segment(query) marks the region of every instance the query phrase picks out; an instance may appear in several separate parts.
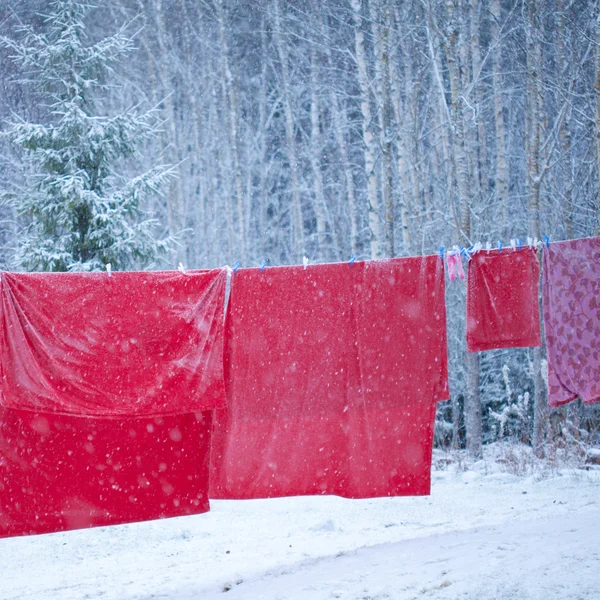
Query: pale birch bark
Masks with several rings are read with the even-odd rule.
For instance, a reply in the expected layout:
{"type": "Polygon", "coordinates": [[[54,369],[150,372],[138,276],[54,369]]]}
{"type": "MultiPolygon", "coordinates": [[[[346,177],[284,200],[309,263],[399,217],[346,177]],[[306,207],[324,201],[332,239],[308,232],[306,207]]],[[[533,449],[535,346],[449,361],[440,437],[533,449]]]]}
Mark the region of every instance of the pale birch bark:
{"type": "Polygon", "coordinates": [[[507,158],[506,135],[506,128],[504,110],[502,64],[502,46],[500,42],[501,22],[501,0],[492,0],[490,9],[491,15],[491,38],[490,43],[492,50],[492,80],[494,115],[496,161],[494,174],[496,198],[500,204],[504,227],[508,225],[509,215],[509,166],[507,158]]]}
{"type": "MultiPolygon", "coordinates": [[[[344,110],[340,104],[340,100],[333,86],[327,85],[328,95],[331,114],[333,131],[340,156],[348,208],[348,213],[350,236],[350,252],[356,255],[360,242],[358,235],[358,215],[354,177],[349,159],[347,144],[344,133],[345,129],[344,125],[347,121],[347,117],[344,110]]],[[[329,43],[325,43],[325,50],[327,65],[330,72],[333,72],[334,66],[331,47],[329,43]]],[[[324,27],[322,11],[319,8],[319,26],[322,38],[324,35],[324,27]]]]}
{"type": "Polygon", "coordinates": [[[291,254],[298,263],[306,253],[303,221],[302,202],[299,184],[299,171],[298,158],[295,139],[295,126],[292,103],[287,49],[282,36],[282,23],[280,13],[280,0],[274,0],[273,5],[274,30],[273,34],[279,60],[285,121],[285,128],[291,184],[291,235],[292,243],[291,254]]]}
{"type": "Polygon", "coordinates": [[[225,119],[227,126],[229,140],[232,172],[228,175],[233,178],[235,198],[235,210],[230,211],[236,213],[237,229],[234,234],[235,241],[232,245],[232,249],[234,248],[239,261],[243,264],[246,262],[246,239],[247,235],[245,226],[246,216],[240,159],[238,124],[239,120],[239,113],[237,95],[230,63],[229,50],[227,35],[227,19],[222,0],[215,0],[216,14],[218,22],[220,56],[227,110],[225,119]]]}
{"type": "Polygon", "coordinates": [[[483,109],[484,101],[481,77],[482,62],[480,45],[481,7],[480,0],[472,0],[466,5],[469,12],[470,39],[468,44],[464,44],[464,52],[465,58],[470,56],[471,62],[471,77],[470,84],[472,88],[473,112],[472,116],[475,124],[472,128],[471,142],[472,174],[476,201],[480,204],[486,194],[487,183],[486,171],[487,155],[485,123],[483,117],[483,109]]]}
{"type": "MultiPolygon", "coordinates": [[[[380,15],[376,14],[375,9],[371,11],[372,26],[374,31],[375,56],[377,77],[377,86],[381,99],[379,112],[380,116],[380,141],[382,156],[382,187],[384,222],[383,235],[383,256],[390,257],[395,256],[394,221],[394,177],[392,163],[394,152],[394,133],[392,129],[392,114],[389,47],[392,11],[391,13],[390,0],[384,0],[380,15]],[[377,27],[379,19],[379,15],[382,23],[377,27]]],[[[374,8],[374,2],[371,2],[371,8],[374,8]]]]}
{"type": "Polygon", "coordinates": [[[266,86],[268,65],[267,44],[265,30],[266,23],[264,17],[261,22],[261,56],[262,60],[261,71],[261,80],[260,91],[258,97],[258,126],[261,133],[258,140],[259,155],[257,168],[258,170],[258,191],[257,232],[256,248],[257,254],[263,255],[262,259],[264,260],[269,257],[264,256],[267,250],[267,240],[269,236],[270,223],[267,225],[267,196],[266,191],[267,173],[266,136],[265,131],[267,127],[267,90],[266,86]]]}
{"type": "MultiPolygon", "coordinates": [[[[397,53],[392,58],[392,62],[396,67],[396,77],[391,77],[392,103],[396,128],[398,132],[398,138],[396,146],[398,175],[400,180],[398,185],[399,203],[403,248],[405,253],[412,253],[412,237],[413,229],[411,221],[415,209],[419,204],[421,196],[420,174],[415,165],[419,163],[419,145],[417,119],[419,101],[417,95],[419,88],[415,80],[415,75],[412,61],[417,59],[407,51],[404,36],[394,37],[394,45],[397,49],[397,53]]],[[[395,31],[402,32],[402,20],[397,3],[395,9],[395,31]]],[[[426,220],[429,207],[424,207],[426,220]]]]}
{"type": "Polygon", "coordinates": [[[317,96],[317,79],[316,52],[314,46],[311,49],[310,80],[310,120],[311,124],[309,150],[309,159],[314,178],[315,209],[317,225],[317,252],[320,257],[325,258],[330,258],[326,249],[328,227],[332,227],[327,215],[328,209],[325,197],[322,171],[319,158],[321,145],[320,140],[319,106],[317,96]]]}
{"type": "MultiPolygon", "coordinates": [[[[162,0],[155,0],[156,20],[156,32],[160,55],[158,62],[162,90],[165,95],[162,100],[165,107],[165,129],[168,142],[169,156],[172,163],[179,163],[177,152],[178,144],[178,134],[176,124],[177,118],[173,95],[175,91],[171,83],[172,68],[167,40],[167,35],[164,10],[162,0]]],[[[181,192],[179,178],[171,178],[167,195],[167,208],[169,231],[172,235],[181,235],[185,227],[185,201],[181,192]]],[[[182,237],[176,247],[174,260],[177,263],[186,261],[186,240],[182,237]]]]}
{"type": "MultiPolygon", "coordinates": [[[[527,111],[526,126],[527,182],[529,219],[530,223],[530,231],[536,238],[541,239],[541,221],[540,198],[541,178],[540,159],[542,115],[541,110],[541,97],[542,91],[540,70],[542,62],[541,43],[537,34],[537,13],[536,0],[528,0],[526,29],[527,43],[527,111]]],[[[542,348],[533,348],[534,392],[533,448],[536,455],[543,456],[547,429],[547,411],[542,372],[542,348]]]]}
{"type": "Polygon", "coordinates": [[[364,147],[364,159],[367,182],[367,196],[369,207],[369,218],[371,258],[377,258],[382,256],[383,246],[383,239],[379,211],[379,205],[375,167],[376,144],[373,133],[373,120],[370,102],[370,85],[367,64],[364,35],[362,25],[361,0],[351,0],[353,14],[354,36],[354,48],[358,80],[361,98],[360,105],[362,117],[362,131],[364,147]]]}
{"type": "MultiPolygon", "coordinates": [[[[561,123],[559,131],[563,165],[561,181],[563,199],[561,203],[565,221],[565,233],[571,240],[574,236],[574,211],[572,194],[574,185],[573,180],[574,176],[571,163],[572,150],[571,145],[572,139],[568,115],[564,117],[561,123]]],[[[569,87],[567,82],[570,65],[565,44],[566,33],[565,26],[565,11],[564,0],[557,0],[556,8],[557,26],[557,82],[560,88],[568,95],[569,87]]]]}
{"type": "Polygon", "coordinates": [[[452,141],[453,129],[452,118],[446,96],[446,90],[443,78],[442,58],[440,50],[442,44],[434,21],[432,0],[428,0],[427,9],[427,47],[431,63],[434,86],[438,89],[437,115],[441,130],[440,135],[441,143],[435,145],[441,147],[441,152],[436,152],[438,162],[436,171],[445,173],[446,205],[452,207],[455,223],[459,221],[458,213],[454,197],[454,157],[452,153],[452,141]]]}
{"type": "MultiPolygon", "coordinates": [[[[594,87],[595,97],[595,125],[594,129],[596,162],[596,177],[598,189],[597,194],[600,198],[600,10],[596,19],[595,30],[595,83],[594,87]]],[[[595,204],[596,206],[596,212],[595,235],[598,235],[600,228],[600,200],[597,199],[595,204]]]]}
{"type": "MultiPolygon", "coordinates": [[[[466,75],[461,73],[461,59],[463,63],[467,58],[466,43],[467,29],[459,0],[453,0],[446,3],[448,25],[445,40],[445,50],[448,67],[451,95],[452,155],[454,159],[454,169],[458,201],[456,226],[462,243],[469,243],[471,236],[471,195],[469,191],[469,182],[474,180],[467,155],[466,149],[463,94],[464,96],[466,75]]],[[[479,381],[479,354],[473,353],[467,355],[466,363],[467,369],[467,383],[465,395],[465,422],[468,451],[477,458],[482,455],[482,429],[479,381]]],[[[463,64],[462,68],[466,69],[467,65],[463,64]]]]}
{"type": "Polygon", "coordinates": [[[201,170],[202,152],[203,143],[200,128],[200,122],[203,116],[203,107],[200,101],[202,88],[207,84],[204,79],[198,84],[198,76],[194,70],[192,35],[192,28],[198,29],[201,27],[200,14],[195,22],[189,13],[187,0],[180,0],[180,9],[185,18],[185,24],[183,28],[183,46],[185,61],[186,84],[188,88],[186,96],[190,107],[189,120],[192,128],[188,170],[188,208],[187,212],[188,226],[191,230],[186,259],[184,266],[195,267],[209,263],[206,254],[206,237],[200,235],[206,221],[206,207],[205,178],[201,170]]]}

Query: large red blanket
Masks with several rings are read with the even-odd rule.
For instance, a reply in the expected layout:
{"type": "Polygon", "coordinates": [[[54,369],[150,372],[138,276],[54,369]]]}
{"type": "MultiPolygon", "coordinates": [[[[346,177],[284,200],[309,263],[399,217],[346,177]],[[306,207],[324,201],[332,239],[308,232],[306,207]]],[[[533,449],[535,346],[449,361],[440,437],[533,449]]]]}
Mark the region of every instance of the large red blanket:
{"type": "Polygon", "coordinates": [[[172,273],[56,274],[1,274],[0,301],[0,536],[30,534],[204,512],[208,510],[208,464],[212,408],[224,405],[223,352],[225,270],[208,272],[172,273]]]}
{"type": "Polygon", "coordinates": [[[446,331],[443,266],[438,256],[358,263],[276,268],[239,270],[233,277],[226,333],[228,409],[216,411],[212,453],[211,498],[254,498],[309,494],[335,494],[354,498],[394,495],[420,495],[429,493],[432,438],[436,401],[448,398],[446,331]]]}

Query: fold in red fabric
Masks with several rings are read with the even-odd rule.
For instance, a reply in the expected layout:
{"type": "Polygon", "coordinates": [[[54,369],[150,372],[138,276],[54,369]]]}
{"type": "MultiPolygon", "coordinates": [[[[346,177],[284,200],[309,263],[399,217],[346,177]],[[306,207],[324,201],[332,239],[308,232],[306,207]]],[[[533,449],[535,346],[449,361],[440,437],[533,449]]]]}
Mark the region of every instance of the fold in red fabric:
{"type": "Polygon", "coordinates": [[[224,405],[223,344],[226,271],[172,273],[76,273],[0,274],[0,537],[114,524],[208,511],[208,470],[212,408],[224,405]]]}
{"type": "Polygon", "coordinates": [[[543,278],[544,318],[548,366],[548,401],[550,407],[560,406],[580,397],[584,403],[600,402],[600,237],[553,243],[546,247],[543,255],[544,265],[543,278]]]}
{"type": "Polygon", "coordinates": [[[211,409],[224,404],[223,359],[223,329],[226,270],[187,273],[155,272],[103,273],[2,273],[0,287],[0,363],[1,373],[0,404],[8,408],[45,412],[93,416],[141,416],[177,414],[211,409]]]}
{"type": "Polygon", "coordinates": [[[541,346],[540,320],[538,295],[539,291],[539,265],[536,250],[528,247],[521,250],[489,251],[481,251],[474,254],[469,262],[468,269],[467,314],[467,347],[470,352],[507,348],[541,346]]]}
{"type": "Polygon", "coordinates": [[[439,257],[430,257],[297,267],[240,270],[233,276],[226,330],[226,377],[229,406],[216,412],[213,433],[210,494],[212,498],[259,498],[314,494],[334,494],[351,498],[399,495],[423,495],[429,493],[433,428],[437,401],[448,398],[446,330],[443,263],[439,257]]]}
{"type": "Polygon", "coordinates": [[[209,510],[208,491],[208,470],[212,412],[160,417],[108,419],[37,413],[0,408],[0,537],[35,534],[201,513],[209,510]]]}

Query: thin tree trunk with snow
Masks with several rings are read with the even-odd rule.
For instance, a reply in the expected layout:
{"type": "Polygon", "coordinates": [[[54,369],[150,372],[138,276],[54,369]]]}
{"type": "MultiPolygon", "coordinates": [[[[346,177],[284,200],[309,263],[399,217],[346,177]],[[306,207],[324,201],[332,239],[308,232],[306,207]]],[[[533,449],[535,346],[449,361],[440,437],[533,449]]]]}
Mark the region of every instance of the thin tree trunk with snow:
{"type": "Polygon", "coordinates": [[[394,176],[392,164],[394,139],[394,133],[392,129],[392,116],[393,108],[391,103],[390,58],[389,51],[391,23],[391,11],[390,0],[383,0],[382,23],[376,30],[375,35],[376,55],[379,89],[381,96],[381,125],[380,130],[382,154],[382,182],[384,217],[384,256],[391,257],[395,256],[394,224],[394,176]]]}
{"type": "Polygon", "coordinates": [[[595,225],[595,232],[596,236],[600,230],[600,198],[600,170],[600,11],[598,11],[595,27],[595,80],[594,84],[595,100],[595,107],[596,111],[594,132],[595,138],[596,170],[597,199],[595,204],[596,208],[595,225]]]}
{"type": "Polygon", "coordinates": [[[369,207],[369,225],[371,236],[371,258],[382,257],[383,241],[379,212],[379,205],[375,167],[375,158],[376,150],[375,141],[372,129],[373,125],[370,101],[370,87],[364,37],[362,27],[361,0],[350,0],[353,12],[354,38],[354,48],[360,94],[360,106],[362,118],[362,131],[364,147],[364,159],[367,182],[367,196],[369,207]]]}
{"type": "Polygon", "coordinates": [[[321,146],[320,137],[319,108],[317,96],[317,67],[316,52],[313,46],[311,50],[310,79],[310,117],[311,127],[310,134],[309,157],[314,179],[315,210],[317,223],[317,248],[318,256],[323,259],[329,258],[326,248],[327,239],[327,229],[332,225],[329,221],[327,215],[327,205],[324,191],[323,176],[319,159],[321,146]]]}
{"type": "MultiPolygon", "coordinates": [[[[534,237],[541,239],[541,224],[540,191],[541,184],[540,161],[542,115],[540,106],[542,90],[540,69],[542,60],[541,43],[536,30],[537,24],[537,13],[536,0],[528,0],[527,41],[527,119],[526,136],[528,205],[530,230],[534,237]]],[[[533,446],[535,454],[541,457],[544,453],[544,443],[546,438],[547,420],[547,411],[542,372],[542,348],[533,348],[534,387],[534,407],[533,446]]]]}
{"type": "Polygon", "coordinates": [[[246,214],[239,153],[238,126],[239,115],[237,96],[230,63],[227,35],[226,16],[223,5],[223,0],[216,0],[215,4],[218,23],[221,66],[227,103],[226,120],[229,137],[230,153],[233,173],[237,227],[234,246],[237,255],[243,264],[246,260],[246,229],[245,224],[246,214]]]}
{"type": "Polygon", "coordinates": [[[280,0],[274,0],[273,5],[274,29],[273,34],[279,60],[285,121],[285,128],[291,184],[291,237],[292,243],[291,254],[297,262],[301,262],[303,257],[306,253],[301,196],[299,184],[299,169],[295,138],[295,126],[292,103],[287,49],[282,38],[282,22],[280,14],[280,0]]]}
{"type": "Polygon", "coordinates": [[[491,46],[494,50],[492,58],[492,79],[494,118],[496,161],[494,176],[496,197],[501,206],[501,213],[503,217],[503,227],[508,227],[509,211],[509,167],[507,158],[506,139],[506,130],[504,112],[502,65],[502,46],[500,42],[501,20],[501,0],[492,0],[490,9],[491,15],[491,46]]]}

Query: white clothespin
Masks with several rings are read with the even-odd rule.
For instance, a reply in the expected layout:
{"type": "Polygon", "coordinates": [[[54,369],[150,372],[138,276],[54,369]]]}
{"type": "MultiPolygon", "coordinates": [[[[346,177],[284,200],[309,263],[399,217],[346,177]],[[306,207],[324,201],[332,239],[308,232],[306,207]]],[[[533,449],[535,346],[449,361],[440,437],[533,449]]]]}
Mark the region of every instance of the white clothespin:
{"type": "Polygon", "coordinates": [[[490,252],[492,248],[491,246],[491,242],[488,241],[486,244],[486,251],[489,253],[490,252]]]}
{"type": "Polygon", "coordinates": [[[305,256],[303,256],[303,265],[304,269],[306,269],[309,263],[309,259],[305,256]]]}
{"type": "Polygon", "coordinates": [[[535,237],[533,243],[533,247],[537,249],[539,247],[540,243],[540,242],[537,237],[535,237]]]}
{"type": "Polygon", "coordinates": [[[516,239],[511,239],[510,242],[511,247],[513,250],[514,252],[516,249],[516,239]]]}
{"type": "Polygon", "coordinates": [[[473,245],[470,255],[474,254],[482,250],[482,246],[481,242],[478,242],[473,245]]]}
{"type": "Polygon", "coordinates": [[[186,270],[181,261],[178,266],[178,270],[183,274],[186,274],[186,270]]]}
{"type": "Polygon", "coordinates": [[[111,263],[107,263],[106,266],[106,270],[109,277],[111,277],[111,263]]]}

